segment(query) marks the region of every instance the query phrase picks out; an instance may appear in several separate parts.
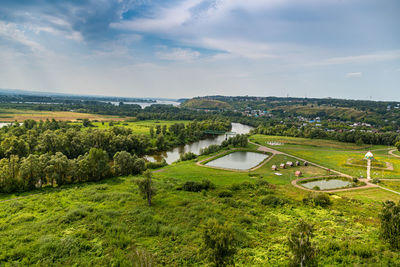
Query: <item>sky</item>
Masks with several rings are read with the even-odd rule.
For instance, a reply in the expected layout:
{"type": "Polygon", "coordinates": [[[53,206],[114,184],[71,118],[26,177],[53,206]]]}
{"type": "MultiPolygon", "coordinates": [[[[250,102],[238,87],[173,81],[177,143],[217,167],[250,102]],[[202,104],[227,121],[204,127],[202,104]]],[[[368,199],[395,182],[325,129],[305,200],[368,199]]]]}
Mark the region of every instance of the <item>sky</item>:
{"type": "Polygon", "coordinates": [[[298,97],[328,97],[400,101],[400,0],[178,0],[0,0],[0,88],[19,89],[64,93],[136,97],[157,97],[178,98],[211,95],[289,96],[298,97]]]}

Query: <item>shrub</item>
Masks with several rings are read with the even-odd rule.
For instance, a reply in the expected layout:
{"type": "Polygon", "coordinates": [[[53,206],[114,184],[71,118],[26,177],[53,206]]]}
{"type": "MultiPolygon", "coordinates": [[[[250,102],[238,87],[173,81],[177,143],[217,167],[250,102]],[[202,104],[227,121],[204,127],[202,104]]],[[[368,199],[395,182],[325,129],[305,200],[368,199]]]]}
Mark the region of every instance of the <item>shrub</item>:
{"type": "Polygon", "coordinates": [[[271,191],[267,190],[267,189],[262,188],[257,191],[257,195],[265,195],[272,194],[275,192],[271,191]]]}
{"type": "Polygon", "coordinates": [[[232,197],[233,195],[231,191],[224,190],[224,191],[219,192],[218,197],[223,198],[232,197]]]}
{"type": "Polygon", "coordinates": [[[375,177],[372,181],[372,183],[377,184],[381,182],[380,179],[376,178],[375,177]]]}
{"type": "Polygon", "coordinates": [[[244,189],[254,189],[256,188],[255,184],[247,181],[243,181],[245,182],[241,183],[241,188],[244,189]]]}
{"type": "Polygon", "coordinates": [[[316,196],[315,194],[314,201],[315,205],[322,206],[320,207],[325,207],[331,205],[331,201],[329,196],[326,194],[317,194],[316,196]]]}
{"type": "Polygon", "coordinates": [[[332,204],[329,196],[326,194],[322,193],[318,193],[316,194],[311,194],[304,198],[303,197],[303,202],[306,204],[312,204],[316,206],[326,207],[332,204]]]}
{"type": "Polygon", "coordinates": [[[314,236],[313,233],[313,226],[303,221],[300,221],[296,228],[291,232],[289,236],[288,241],[289,248],[293,255],[291,263],[292,266],[316,266],[316,250],[310,239],[314,236]]]}
{"type": "Polygon", "coordinates": [[[207,254],[213,262],[215,266],[225,266],[230,264],[234,265],[233,261],[233,257],[236,253],[237,239],[234,231],[231,225],[226,223],[222,224],[215,219],[209,219],[203,227],[203,239],[204,245],[208,252],[207,254]]]}
{"type": "Polygon", "coordinates": [[[400,203],[396,205],[393,201],[386,201],[383,205],[383,207],[379,216],[381,223],[381,234],[383,238],[390,244],[392,248],[396,249],[400,249],[400,203]]]}
{"type": "Polygon", "coordinates": [[[198,156],[197,155],[191,152],[187,152],[183,154],[180,154],[180,161],[185,161],[194,159],[198,156]]]}
{"type": "Polygon", "coordinates": [[[259,186],[268,186],[269,184],[269,182],[263,179],[259,179],[256,181],[256,185],[259,186]]]}
{"type": "Polygon", "coordinates": [[[146,169],[154,169],[161,168],[168,165],[165,159],[164,159],[160,162],[146,162],[146,169]]]}
{"type": "Polygon", "coordinates": [[[207,147],[200,150],[200,155],[206,155],[214,153],[220,150],[221,148],[221,146],[217,145],[211,145],[207,147]]]}
{"type": "Polygon", "coordinates": [[[241,185],[236,183],[234,185],[233,183],[230,187],[231,190],[233,191],[237,191],[241,190],[241,185]]]}
{"type": "Polygon", "coordinates": [[[287,200],[271,195],[269,195],[262,199],[261,202],[262,205],[275,207],[281,205],[283,205],[287,203],[287,200]]]}
{"type": "Polygon", "coordinates": [[[205,179],[201,181],[203,182],[189,181],[185,182],[182,187],[181,189],[185,191],[194,192],[199,192],[203,190],[215,189],[215,185],[210,181],[205,179]]]}

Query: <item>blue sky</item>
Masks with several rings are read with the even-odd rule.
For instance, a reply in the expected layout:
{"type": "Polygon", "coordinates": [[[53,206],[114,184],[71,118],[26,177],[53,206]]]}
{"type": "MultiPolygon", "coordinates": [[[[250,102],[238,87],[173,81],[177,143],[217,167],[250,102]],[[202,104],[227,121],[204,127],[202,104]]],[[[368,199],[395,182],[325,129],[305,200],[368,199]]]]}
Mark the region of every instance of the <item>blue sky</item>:
{"type": "Polygon", "coordinates": [[[332,97],[383,100],[400,100],[400,1],[394,0],[185,0],[178,1],[122,0],[0,0],[0,88],[14,88],[32,90],[69,93],[145,97],[188,97],[219,94],[232,95],[332,97]]]}

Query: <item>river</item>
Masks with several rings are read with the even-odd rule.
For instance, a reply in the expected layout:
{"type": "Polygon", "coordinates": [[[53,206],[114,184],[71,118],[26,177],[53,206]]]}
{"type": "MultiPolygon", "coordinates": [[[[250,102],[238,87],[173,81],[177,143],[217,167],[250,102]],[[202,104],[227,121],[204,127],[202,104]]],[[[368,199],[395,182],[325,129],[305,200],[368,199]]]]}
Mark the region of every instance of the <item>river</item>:
{"type": "MultiPolygon", "coordinates": [[[[146,107],[150,106],[154,104],[159,104],[168,105],[179,106],[180,104],[179,102],[170,100],[158,100],[157,98],[156,102],[122,102],[125,104],[135,104],[140,105],[142,109],[146,107]]],[[[120,102],[110,101],[103,101],[101,102],[110,103],[114,105],[118,106],[120,102]]]]}
{"type": "MultiPolygon", "coordinates": [[[[201,149],[205,148],[211,145],[219,145],[226,139],[225,135],[219,135],[217,136],[211,137],[189,144],[176,147],[168,151],[160,152],[156,154],[145,157],[150,161],[160,161],[164,158],[168,164],[170,164],[180,159],[180,154],[188,152],[193,152],[191,153],[199,154],[201,149]]],[[[246,125],[238,123],[232,123],[232,132],[239,134],[245,134],[250,132],[253,127],[246,125]]]]}

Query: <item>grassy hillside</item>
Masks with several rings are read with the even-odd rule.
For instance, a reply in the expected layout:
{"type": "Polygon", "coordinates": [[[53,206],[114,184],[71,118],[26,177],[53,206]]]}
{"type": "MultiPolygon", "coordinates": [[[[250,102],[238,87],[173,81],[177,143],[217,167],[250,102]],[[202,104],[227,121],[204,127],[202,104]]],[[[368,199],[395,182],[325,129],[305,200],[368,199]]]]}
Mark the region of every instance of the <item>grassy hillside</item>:
{"type": "Polygon", "coordinates": [[[181,104],[182,107],[192,108],[201,109],[230,109],[231,107],[228,103],[221,101],[217,100],[205,99],[196,98],[188,100],[181,104]]]}
{"type": "Polygon", "coordinates": [[[12,122],[17,121],[21,122],[27,119],[37,120],[36,121],[49,119],[50,120],[52,119],[66,121],[74,121],[86,118],[92,120],[107,121],[112,120],[116,121],[120,121],[130,119],[126,117],[122,118],[118,116],[106,115],[92,114],[75,112],[67,111],[46,111],[30,110],[8,109],[0,109],[0,122],[12,122]]]}
{"type": "Polygon", "coordinates": [[[146,206],[146,201],[140,197],[135,181],[139,177],[123,177],[99,182],[48,190],[43,193],[3,202],[12,197],[5,195],[0,197],[0,266],[6,262],[12,264],[52,266],[58,265],[99,266],[130,266],[137,260],[136,251],[152,255],[157,265],[176,266],[211,265],[203,246],[202,226],[210,217],[233,225],[239,244],[235,260],[236,266],[280,266],[289,264],[290,254],[286,242],[288,234],[301,219],[314,223],[316,229],[313,241],[319,250],[318,261],[320,265],[399,265],[400,261],[397,252],[393,252],[379,237],[379,221],[377,215],[381,207],[381,201],[388,199],[399,201],[400,196],[377,188],[331,194],[332,206],[325,208],[305,204],[301,201],[308,193],[291,185],[295,168],[301,168],[305,176],[323,175],[325,171],[315,167],[297,167],[280,171],[283,176],[277,176],[270,168],[272,164],[294,159],[284,155],[275,155],[263,167],[249,173],[219,170],[196,165],[195,161],[180,162],[166,167],[154,173],[157,192],[153,207],[146,206]],[[205,192],[189,192],[177,190],[185,181],[200,181],[205,178],[216,184],[216,189],[205,192]],[[286,204],[279,206],[262,205],[261,200],[271,195],[283,200],[286,204]],[[233,197],[219,197],[219,192],[229,190],[233,197]]]}
{"type": "Polygon", "coordinates": [[[294,112],[300,115],[307,117],[314,117],[321,116],[321,113],[325,114],[330,117],[339,117],[343,120],[351,120],[352,118],[356,120],[360,120],[366,116],[367,116],[367,113],[353,108],[341,107],[335,107],[324,105],[319,106],[315,105],[305,105],[307,106],[299,105],[293,106],[280,106],[274,109],[282,109],[288,112],[294,112]]]}
{"type": "MultiPolygon", "coordinates": [[[[128,122],[121,122],[117,121],[117,122],[113,121],[112,124],[114,126],[121,126],[126,127],[132,129],[133,134],[139,134],[150,135],[150,127],[153,127],[155,132],[157,124],[161,127],[165,125],[167,126],[167,128],[171,125],[177,123],[181,123],[186,124],[190,122],[191,121],[176,121],[156,120],[144,120],[146,121],[128,122]]],[[[108,122],[91,122],[91,124],[95,127],[99,129],[105,129],[110,128],[110,123],[108,122]]],[[[80,122],[72,122],[71,125],[82,125],[82,123],[80,122]]],[[[81,129],[83,130],[87,130],[90,128],[88,127],[84,128],[81,129]]]]}

